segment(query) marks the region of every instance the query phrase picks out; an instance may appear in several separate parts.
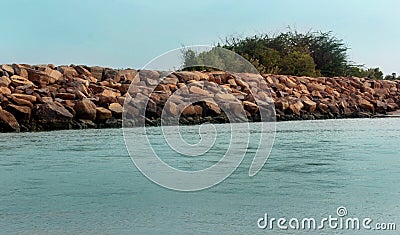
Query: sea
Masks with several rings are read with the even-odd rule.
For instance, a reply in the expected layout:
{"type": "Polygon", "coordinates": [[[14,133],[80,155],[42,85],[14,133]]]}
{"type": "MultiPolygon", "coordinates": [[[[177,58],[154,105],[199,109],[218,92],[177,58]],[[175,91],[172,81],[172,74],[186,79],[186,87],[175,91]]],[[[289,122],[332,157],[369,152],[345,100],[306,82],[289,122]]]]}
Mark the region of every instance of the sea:
{"type": "MultiPolygon", "coordinates": [[[[0,133],[0,234],[307,234],[400,234],[400,118],[395,118],[354,119],[276,122],[275,140],[267,162],[257,175],[250,177],[249,170],[257,144],[249,142],[249,149],[239,167],[223,181],[209,188],[192,192],[184,192],[166,188],[157,184],[145,177],[135,165],[126,149],[123,129],[98,129],[21,133],[0,133]]],[[[211,165],[224,155],[227,140],[223,136],[216,141],[210,156],[198,156],[195,161],[189,161],[166,146],[164,137],[156,127],[148,127],[147,137],[164,161],[186,169],[187,164],[195,168],[211,165]]],[[[194,141],[199,138],[198,126],[183,126],[181,130],[184,138],[194,141]]],[[[230,126],[239,124],[217,124],[214,129],[227,132],[230,126]]],[[[234,134],[246,136],[248,130],[244,129],[234,134]]]]}

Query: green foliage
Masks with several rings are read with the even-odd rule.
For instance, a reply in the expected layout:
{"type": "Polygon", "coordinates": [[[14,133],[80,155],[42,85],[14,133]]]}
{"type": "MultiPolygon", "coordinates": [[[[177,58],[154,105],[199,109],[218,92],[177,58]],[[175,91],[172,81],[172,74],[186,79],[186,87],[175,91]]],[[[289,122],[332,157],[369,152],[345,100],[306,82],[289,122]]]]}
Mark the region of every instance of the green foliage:
{"type": "MultiPolygon", "coordinates": [[[[347,52],[348,48],[342,40],[332,35],[332,32],[315,32],[299,33],[296,31],[288,31],[274,36],[270,36],[266,34],[243,38],[233,37],[225,40],[225,42],[221,47],[233,51],[247,59],[260,73],[293,75],[298,76],[324,76],[328,77],[341,76],[349,76],[366,77],[372,79],[383,79],[383,74],[379,68],[372,68],[364,69],[359,66],[353,65],[348,59],[347,52]]],[[[199,65],[202,62],[211,61],[223,70],[228,67],[235,71],[243,70],[243,62],[237,58],[226,58],[226,55],[221,55],[219,51],[204,52],[197,54],[192,51],[188,51],[184,52],[185,66],[198,62],[199,65]]],[[[393,79],[397,76],[388,76],[384,79],[393,79]]],[[[192,69],[203,69],[205,68],[193,67],[192,69]]]]}
{"type": "Polygon", "coordinates": [[[383,79],[383,72],[378,68],[372,68],[364,69],[359,67],[361,66],[348,66],[346,73],[347,76],[363,77],[376,80],[383,79]]]}

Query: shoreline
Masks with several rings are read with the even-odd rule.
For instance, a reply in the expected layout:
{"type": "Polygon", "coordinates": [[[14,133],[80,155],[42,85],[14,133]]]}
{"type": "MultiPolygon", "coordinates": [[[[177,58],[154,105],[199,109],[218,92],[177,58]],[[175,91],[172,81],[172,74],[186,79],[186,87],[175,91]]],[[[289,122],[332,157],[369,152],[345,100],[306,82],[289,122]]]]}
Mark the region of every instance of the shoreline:
{"type": "Polygon", "coordinates": [[[121,128],[125,108],[129,112],[128,119],[138,123],[137,118],[141,116],[141,109],[146,104],[143,125],[158,126],[163,110],[171,117],[179,116],[179,123],[183,125],[192,125],[204,123],[228,123],[229,119],[224,111],[228,109],[235,113],[245,112],[246,117],[242,121],[256,122],[261,120],[260,114],[263,109],[262,103],[274,103],[275,109],[267,107],[268,118],[278,121],[358,118],[387,118],[400,116],[400,81],[372,80],[364,78],[350,77],[320,78],[265,74],[261,76],[254,74],[239,74],[217,71],[208,72],[184,71],[172,73],[152,70],[114,69],[95,66],[74,65],[66,66],[14,64],[0,66],[0,132],[14,132],[45,131],[69,129],[121,128]],[[207,98],[188,105],[183,102],[189,99],[184,94],[207,98]],[[176,95],[179,90],[187,93],[178,95],[169,106],[165,104],[169,98],[176,95]],[[240,103],[239,107],[235,104],[234,99],[240,103]],[[143,103],[147,96],[149,102],[143,103]],[[216,88],[223,88],[222,92],[216,88]]]}

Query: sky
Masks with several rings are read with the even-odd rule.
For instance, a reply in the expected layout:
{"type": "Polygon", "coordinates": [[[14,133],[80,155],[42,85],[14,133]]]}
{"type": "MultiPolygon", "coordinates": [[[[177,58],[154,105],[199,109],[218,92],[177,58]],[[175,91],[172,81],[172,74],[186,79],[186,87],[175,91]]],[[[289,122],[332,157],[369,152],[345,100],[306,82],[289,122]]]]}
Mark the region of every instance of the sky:
{"type": "Polygon", "coordinates": [[[364,64],[368,67],[380,67],[386,75],[395,72],[400,73],[400,64],[397,59],[400,54],[400,19],[399,14],[400,0],[263,0],[245,1],[219,0],[183,1],[173,0],[166,1],[136,0],[9,0],[1,2],[0,63],[57,64],[82,64],[106,66],[116,68],[141,68],[151,60],[165,52],[182,46],[199,45],[214,45],[229,36],[250,36],[263,33],[278,33],[287,30],[288,25],[300,32],[315,31],[332,31],[335,36],[343,40],[350,49],[349,54],[350,59],[358,64],[364,64]]]}

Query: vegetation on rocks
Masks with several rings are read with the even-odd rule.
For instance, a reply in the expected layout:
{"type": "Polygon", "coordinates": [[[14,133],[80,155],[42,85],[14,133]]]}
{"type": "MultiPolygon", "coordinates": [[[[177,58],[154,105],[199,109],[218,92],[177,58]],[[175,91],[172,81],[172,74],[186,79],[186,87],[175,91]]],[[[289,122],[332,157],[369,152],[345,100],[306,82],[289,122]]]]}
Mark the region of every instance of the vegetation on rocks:
{"type": "MultiPolygon", "coordinates": [[[[296,31],[290,31],[271,36],[266,34],[243,38],[234,37],[226,39],[224,43],[217,46],[234,51],[252,63],[255,68],[262,74],[274,74],[317,77],[322,76],[326,77],[343,76],[347,76],[366,77],[372,79],[384,79],[383,74],[379,68],[364,68],[364,66],[356,65],[348,59],[348,48],[344,42],[336,37],[330,32],[314,32],[300,33],[296,31]]],[[[193,51],[187,49],[184,53],[185,65],[201,64],[207,61],[217,61],[222,59],[213,51],[197,54],[193,51]]],[[[205,68],[197,67],[186,69],[190,70],[200,70],[205,68]]],[[[240,64],[239,58],[236,62],[240,64]]]]}

